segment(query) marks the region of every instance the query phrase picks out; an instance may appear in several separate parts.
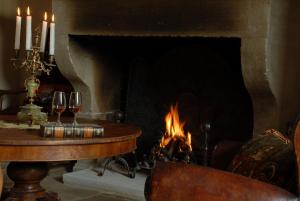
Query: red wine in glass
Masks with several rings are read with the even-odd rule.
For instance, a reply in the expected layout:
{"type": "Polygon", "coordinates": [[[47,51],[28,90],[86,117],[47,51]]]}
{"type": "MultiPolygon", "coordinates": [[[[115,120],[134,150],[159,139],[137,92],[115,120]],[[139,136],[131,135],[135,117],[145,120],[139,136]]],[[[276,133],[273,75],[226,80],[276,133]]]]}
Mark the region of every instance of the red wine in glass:
{"type": "Polygon", "coordinates": [[[57,124],[61,125],[60,117],[62,112],[64,112],[66,108],[66,97],[64,92],[60,91],[55,91],[53,96],[52,103],[52,109],[58,114],[57,123],[57,124]]]}
{"type": "Polygon", "coordinates": [[[70,107],[69,105],[69,110],[73,113],[78,113],[80,111],[80,107],[72,106],[70,107]]]}
{"type": "Polygon", "coordinates": [[[80,92],[76,91],[75,92],[71,92],[69,100],[69,110],[74,113],[74,118],[73,125],[77,125],[77,121],[76,120],[77,114],[80,110],[82,103],[82,96],[80,92]]]}
{"type": "Polygon", "coordinates": [[[65,106],[56,106],[54,107],[53,108],[56,113],[63,113],[65,110],[65,106]]]}

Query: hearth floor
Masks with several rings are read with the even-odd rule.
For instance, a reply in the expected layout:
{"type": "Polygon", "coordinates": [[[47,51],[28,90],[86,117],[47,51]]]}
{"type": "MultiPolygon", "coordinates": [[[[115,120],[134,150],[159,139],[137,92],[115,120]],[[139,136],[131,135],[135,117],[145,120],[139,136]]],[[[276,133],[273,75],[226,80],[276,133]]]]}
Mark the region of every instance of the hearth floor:
{"type": "Polygon", "coordinates": [[[94,201],[98,200],[109,201],[145,201],[144,196],[144,186],[146,178],[146,175],[140,174],[137,173],[134,179],[129,178],[116,172],[106,171],[103,176],[97,176],[96,172],[90,169],[83,170],[77,171],[71,173],[67,173],[63,175],[63,183],[57,180],[50,176],[46,178],[42,185],[49,191],[58,192],[61,199],[61,201],[94,201]]]}

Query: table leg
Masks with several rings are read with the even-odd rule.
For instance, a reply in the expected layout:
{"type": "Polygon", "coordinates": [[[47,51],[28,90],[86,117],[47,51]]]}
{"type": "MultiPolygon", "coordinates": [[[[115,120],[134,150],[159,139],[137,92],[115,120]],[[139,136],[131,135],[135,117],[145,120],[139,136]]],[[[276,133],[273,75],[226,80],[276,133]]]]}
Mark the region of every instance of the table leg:
{"type": "Polygon", "coordinates": [[[53,194],[46,193],[44,188],[40,184],[41,180],[43,180],[47,175],[48,171],[48,167],[46,162],[11,162],[7,168],[7,173],[10,179],[14,180],[14,186],[10,191],[5,201],[58,201],[57,194],[53,195],[53,194]]]}

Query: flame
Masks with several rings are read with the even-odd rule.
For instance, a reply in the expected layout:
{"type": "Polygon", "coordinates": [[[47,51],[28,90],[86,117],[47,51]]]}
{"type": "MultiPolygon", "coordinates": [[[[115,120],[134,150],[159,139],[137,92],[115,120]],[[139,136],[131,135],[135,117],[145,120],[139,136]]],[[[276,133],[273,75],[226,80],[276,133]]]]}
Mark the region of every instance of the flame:
{"type": "Polygon", "coordinates": [[[27,15],[30,16],[30,9],[28,5],[27,10],[27,15]]]}
{"type": "Polygon", "coordinates": [[[20,16],[20,8],[18,6],[17,11],[17,15],[20,16]]]}
{"type": "Polygon", "coordinates": [[[52,16],[52,22],[54,22],[55,18],[53,13],[52,16]]]}
{"type": "Polygon", "coordinates": [[[47,12],[45,12],[44,15],[44,21],[47,21],[47,12]]]}
{"type": "Polygon", "coordinates": [[[190,151],[192,151],[191,139],[191,135],[189,131],[187,134],[185,134],[184,129],[185,122],[180,122],[180,120],[178,110],[178,104],[174,105],[176,106],[171,105],[170,112],[166,115],[165,119],[166,127],[166,131],[164,135],[161,140],[160,145],[162,148],[168,145],[171,140],[175,138],[179,138],[183,139],[188,147],[189,147],[190,151]]]}
{"type": "Polygon", "coordinates": [[[181,137],[185,137],[183,128],[184,124],[185,123],[180,123],[180,121],[178,111],[178,105],[176,104],[175,106],[171,105],[171,109],[169,113],[167,114],[165,118],[166,126],[166,130],[169,136],[175,137],[176,136],[181,137]]]}
{"type": "Polygon", "coordinates": [[[187,139],[186,143],[189,147],[190,151],[192,151],[192,147],[191,144],[192,146],[192,141],[191,134],[189,131],[187,135],[187,139]]]}

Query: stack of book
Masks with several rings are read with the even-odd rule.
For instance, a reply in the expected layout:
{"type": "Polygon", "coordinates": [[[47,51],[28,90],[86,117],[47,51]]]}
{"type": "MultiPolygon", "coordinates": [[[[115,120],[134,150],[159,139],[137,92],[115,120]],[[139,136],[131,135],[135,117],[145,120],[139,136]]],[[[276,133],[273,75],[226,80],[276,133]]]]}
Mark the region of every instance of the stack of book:
{"type": "Polygon", "coordinates": [[[103,137],[104,135],[104,129],[101,125],[93,124],[75,124],[77,125],[71,124],[59,124],[51,122],[46,124],[41,125],[41,133],[43,137],[62,138],[92,138],[103,137]]]}

